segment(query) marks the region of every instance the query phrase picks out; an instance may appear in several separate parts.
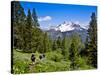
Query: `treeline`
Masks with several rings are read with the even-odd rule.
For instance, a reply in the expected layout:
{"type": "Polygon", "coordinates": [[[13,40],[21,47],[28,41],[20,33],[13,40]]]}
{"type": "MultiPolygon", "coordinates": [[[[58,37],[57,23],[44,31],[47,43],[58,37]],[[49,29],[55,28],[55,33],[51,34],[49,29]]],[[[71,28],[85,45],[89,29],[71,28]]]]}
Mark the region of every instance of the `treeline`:
{"type": "Polygon", "coordinates": [[[13,26],[13,48],[19,49],[24,51],[25,52],[35,52],[37,51],[41,53],[44,53],[52,51],[61,51],[61,53],[64,57],[64,60],[70,60],[72,62],[71,65],[71,66],[74,70],[78,65],[76,62],[76,60],[80,57],[86,57],[87,61],[88,64],[93,66],[93,67],[97,68],[97,21],[95,13],[92,13],[91,20],[89,25],[88,34],[85,44],[83,44],[80,37],[77,33],[73,33],[72,37],[68,38],[69,37],[64,37],[63,39],[59,37],[57,39],[53,40],[49,38],[47,33],[42,31],[40,28],[40,26],[38,22],[38,15],[37,17],[35,9],[34,7],[32,13],[29,8],[28,11],[27,15],[25,14],[24,9],[21,5],[20,2],[13,2],[12,4],[13,14],[12,12],[13,26]]]}
{"type": "Polygon", "coordinates": [[[33,52],[41,50],[42,52],[43,45],[41,45],[41,43],[43,40],[42,41],[44,33],[42,31],[39,27],[39,25],[36,13],[34,7],[32,12],[32,14],[29,8],[26,16],[26,13],[25,15],[24,9],[21,5],[20,2],[14,2],[13,1],[12,6],[13,11],[12,9],[13,14],[12,12],[13,27],[13,47],[19,49],[23,50],[25,52],[33,52]]]}

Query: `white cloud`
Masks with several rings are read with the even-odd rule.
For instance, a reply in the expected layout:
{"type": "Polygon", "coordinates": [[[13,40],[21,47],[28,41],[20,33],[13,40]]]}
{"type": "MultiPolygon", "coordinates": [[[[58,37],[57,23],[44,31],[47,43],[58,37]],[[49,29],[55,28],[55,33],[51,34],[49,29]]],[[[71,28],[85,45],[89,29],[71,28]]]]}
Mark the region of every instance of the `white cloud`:
{"type": "Polygon", "coordinates": [[[42,21],[48,21],[52,19],[50,16],[46,16],[44,17],[37,18],[39,19],[37,20],[41,22],[42,21]]]}

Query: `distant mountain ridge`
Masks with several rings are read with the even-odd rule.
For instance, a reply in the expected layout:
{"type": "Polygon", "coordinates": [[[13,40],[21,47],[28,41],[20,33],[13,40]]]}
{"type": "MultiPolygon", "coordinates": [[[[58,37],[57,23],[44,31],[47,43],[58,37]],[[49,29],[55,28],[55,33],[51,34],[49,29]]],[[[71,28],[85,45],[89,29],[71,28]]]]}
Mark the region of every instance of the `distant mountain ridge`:
{"type": "Polygon", "coordinates": [[[63,32],[75,30],[82,30],[86,29],[84,26],[84,28],[79,25],[80,24],[75,24],[74,22],[70,22],[64,21],[63,23],[54,28],[54,30],[63,32]]]}
{"type": "Polygon", "coordinates": [[[83,27],[85,28],[81,27],[81,25],[80,24],[76,24],[73,22],[68,22],[64,21],[62,24],[55,26],[57,27],[52,27],[48,30],[45,31],[48,33],[48,34],[50,38],[55,39],[59,36],[62,38],[66,37],[65,36],[69,37],[74,33],[78,33],[80,36],[82,40],[82,42],[86,42],[85,41],[87,34],[87,28],[83,27]]]}

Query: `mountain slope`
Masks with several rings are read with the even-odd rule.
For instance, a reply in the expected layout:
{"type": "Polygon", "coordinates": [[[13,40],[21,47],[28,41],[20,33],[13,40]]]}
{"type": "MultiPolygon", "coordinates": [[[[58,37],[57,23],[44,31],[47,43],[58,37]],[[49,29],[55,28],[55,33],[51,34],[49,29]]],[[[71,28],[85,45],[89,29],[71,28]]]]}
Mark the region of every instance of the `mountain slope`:
{"type": "Polygon", "coordinates": [[[85,28],[83,28],[78,24],[76,24],[72,22],[65,22],[59,25],[55,28],[53,28],[57,31],[66,32],[66,31],[79,30],[83,30],[85,28]]]}
{"type": "Polygon", "coordinates": [[[50,38],[55,39],[59,36],[62,38],[66,37],[64,36],[71,37],[72,34],[74,33],[78,33],[80,36],[82,40],[82,42],[86,42],[85,41],[87,34],[87,29],[86,29],[82,27],[78,24],[76,24],[72,22],[65,22],[57,26],[46,31],[48,34],[50,38]]]}

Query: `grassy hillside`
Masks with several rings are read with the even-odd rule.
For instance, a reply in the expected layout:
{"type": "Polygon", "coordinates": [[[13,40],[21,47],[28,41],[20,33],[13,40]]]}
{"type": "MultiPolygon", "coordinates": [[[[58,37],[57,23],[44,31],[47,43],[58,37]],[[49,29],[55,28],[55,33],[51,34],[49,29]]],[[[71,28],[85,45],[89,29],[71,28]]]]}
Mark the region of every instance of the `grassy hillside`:
{"type": "MultiPolygon", "coordinates": [[[[36,52],[37,53],[34,53],[36,57],[36,60],[34,65],[32,64],[31,59],[31,54],[33,53],[24,53],[18,50],[15,50],[14,48],[13,52],[14,56],[13,57],[13,70],[14,74],[25,73],[32,73],[43,72],[47,72],[62,71],[66,71],[71,70],[70,65],[70,61],[68,60],[64,60],[63,57],[60,52],[57,52],[57,51],[45,53],[46,56],[45,59],[41,60],[39,58],[40,53],[36,52]]],[[[93,68],[85,64],[84,60],[80,58],[81,59],[78,59],[82,61],[78,62],[80,67],[76,70],[81,69],[88,69],[93,68]]]]}

